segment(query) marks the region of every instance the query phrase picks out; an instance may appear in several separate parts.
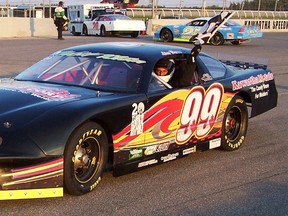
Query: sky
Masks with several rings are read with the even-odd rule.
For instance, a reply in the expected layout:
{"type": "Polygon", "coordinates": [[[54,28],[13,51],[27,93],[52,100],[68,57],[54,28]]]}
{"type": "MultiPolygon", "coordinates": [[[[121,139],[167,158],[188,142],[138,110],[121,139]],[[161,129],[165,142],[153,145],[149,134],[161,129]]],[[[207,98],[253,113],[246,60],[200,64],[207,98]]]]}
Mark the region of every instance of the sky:
{"type": "MultiPolygon", "coordinates": [[[[201,7],[204,1],[206,4],[206,6],[215,5],[223,6],[223,2],[224,3],[228,6],[229,6],[231,2],[240,2],[243,0],[158,0],[158,5],[160,6],[173,7],[192,7],[196,6],[201,7]]],[[[56,4],[60,1],[56,0],[0,0],[0,5],[7,5],[7,1],[10,4],[15,4],[19,5],[24,4],[29,4],[29,3],[38,5],[39,4],[44,2],[45,4],[49,4],[50,1],[52,4],[56,4]]],[[[80,0],[64,0],[66,6],[69,5],[74,4],[78,4],[80,0]]],[[[81,3],[98,3],[102,0],[96,1],[98,0],[82,0],[81,3]]],[[[139,5],[148,5],[150,1],[151,0],[139,0],[139,5]]],[[[154,1],[157,2],[157,0],[154,1]]]]}

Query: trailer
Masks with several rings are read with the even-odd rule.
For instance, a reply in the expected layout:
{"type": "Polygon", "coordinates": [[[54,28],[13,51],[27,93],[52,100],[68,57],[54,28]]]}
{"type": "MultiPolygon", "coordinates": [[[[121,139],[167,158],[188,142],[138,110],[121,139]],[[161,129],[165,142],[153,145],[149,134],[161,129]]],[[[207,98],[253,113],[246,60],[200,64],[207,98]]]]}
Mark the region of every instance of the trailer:
{"type": "Polygon", "coordinates": [[[83,34],[83,23],[86,21],[91,21],[95,19],[97,17],[103,14],[111,13],[111,10],[115,9],[114,8],[114,4],[106,3],[101,3],[97,4],[87,4],[73,5],[69,5],[67,8],[67,16],[70,21],[68,25],[68,31],[72,33],[74,35],[79,35],[83,34]]]}

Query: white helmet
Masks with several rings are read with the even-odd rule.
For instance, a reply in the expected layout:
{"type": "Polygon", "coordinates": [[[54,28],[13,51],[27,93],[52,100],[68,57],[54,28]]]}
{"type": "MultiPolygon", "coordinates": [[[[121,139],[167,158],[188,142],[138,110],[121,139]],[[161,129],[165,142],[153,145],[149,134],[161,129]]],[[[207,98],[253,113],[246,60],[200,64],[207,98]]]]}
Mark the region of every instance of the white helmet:
{"type": "Polygon", "coordinates": [[[168,83],[172,76],[173,76],[175,69],[175,63],[173,59],[161,59],[161,60],[157,62],[154,68],[154,72],[155,70],[155,69],[160,67],[167,68],[168,72],[168,74],[164,76],[160,76],[160,78],[164,81],[168,83]]]}

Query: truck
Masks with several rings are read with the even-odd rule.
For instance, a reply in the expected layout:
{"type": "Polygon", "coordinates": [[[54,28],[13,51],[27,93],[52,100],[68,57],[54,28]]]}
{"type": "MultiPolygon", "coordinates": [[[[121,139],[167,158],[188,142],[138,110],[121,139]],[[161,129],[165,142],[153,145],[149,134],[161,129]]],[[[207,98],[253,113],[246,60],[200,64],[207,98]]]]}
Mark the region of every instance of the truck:
{"type": "Polygon", "coordinates": [[[114,4],[108,3],[99,3],[97,4],[89,4],[71,5],[67,6],[67,16],[70,21],[68,24],[68,31],[72,33],[74,35],[80,35],[85,34],[85,30],[83,27],[84,22],[87,21],[91,21],[93,20],[100,15],[110,13],[114,8],[114,4]]]}

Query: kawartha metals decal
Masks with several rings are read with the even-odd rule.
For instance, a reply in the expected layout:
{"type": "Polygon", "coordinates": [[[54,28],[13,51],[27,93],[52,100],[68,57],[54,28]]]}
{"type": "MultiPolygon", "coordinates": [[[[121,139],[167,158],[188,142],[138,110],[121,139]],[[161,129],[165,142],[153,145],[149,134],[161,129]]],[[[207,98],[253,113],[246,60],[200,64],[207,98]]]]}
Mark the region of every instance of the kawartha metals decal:
{"type": "Polygon", "coordinates": [[[252,76],[247,79],[236,81],[238,80],[235,80],[231,82],[233,91],[241,89],[247,87],[251,87],[249,86],[255,85],[269,81],[274,79],[273,74],[270,72],[266,73],[268,74],[260,74],[256,76],[252,76]]]}

